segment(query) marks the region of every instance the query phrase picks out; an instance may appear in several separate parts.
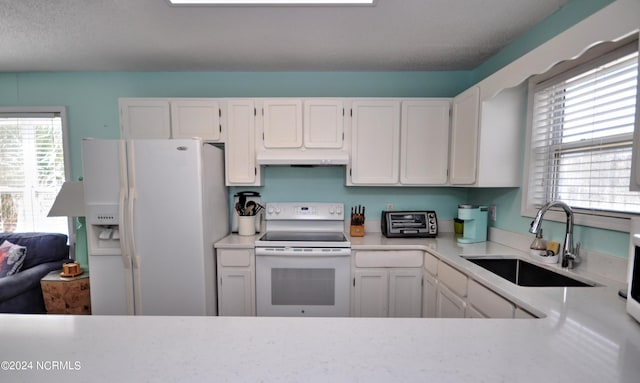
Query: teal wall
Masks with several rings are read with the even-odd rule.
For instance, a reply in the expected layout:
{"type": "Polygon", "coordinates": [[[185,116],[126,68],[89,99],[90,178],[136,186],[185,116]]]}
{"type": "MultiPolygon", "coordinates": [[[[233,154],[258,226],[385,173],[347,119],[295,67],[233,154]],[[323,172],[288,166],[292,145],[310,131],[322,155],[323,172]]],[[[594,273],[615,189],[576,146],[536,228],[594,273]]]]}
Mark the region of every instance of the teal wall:
{"type": "MultiPolygon", "coordinates": [[[[80,141],[82,137],[115,138],[119,136],[119,122],[117,102],[119,97],[389,97],[451,97],[512,61],[611,2],[611,0],[572,0],[570,3],[474,70],[466,71],[410,72],[97,72],[0,73],[0,106],[67,106],[70,141],[71,179],[81,177],[80,141]]],[[[231,194],[241,190],[259,190],[266,201],[302,200],[325,201],[343,201],[347,206],[362,204],[366,206],[369,217],[374,217],[389,203],[393,203],[396,210],[412,208],[436,209],[440,219],[453,219],[456,214],[456,207],[459,203],[478,202],[498,205],[498,219],[494,224],[497,228],[526,233],[530,219],[521,217],[519,211],[520,189],[412,188],[378,187],[345,187],[344,167],[295,168],[291,167],[264,167],[265,185],[259,188],[231,188],[231,194]]],[[[603,230],[577,228],[578,237],[585,237],[587,247],[623,256],[626,252],[619,243],[626,243],[628,236],[624,233],[613,233],[603,230]]],[[[545,233],[563,231],[550,225],[545,224],[545,233]]]]}
{"type": "Polygon", "coordinates": [[[615,0],[572,0],[559,10],[535,26],[525,34],[516,39],[498,53],[490,58],[473,70],[473,82],[478,82],[535,48],[547,41],[561,32],[569,28],[615,0]]]}
{"type": "Polygon", "coordinates": [[[347,208],[351,206],[362,205],[366,207],[367,217],[371,219],[378,220],[381,211],[386,209],[386,205],[391,202],[394,206],[394,210],[405,210],[414,209],[435,210],[439,219],[451,220],[457,216],[457,205],[461,203],[467,203],[469,191],[465,188],[389,187],[345,187],[345,176],[345,166],[296,167],[282,166],[267,166],[263,168],[265,182],[263,187],[255,187],[251,188],[235,187],[230,188],[231,195],[244,190],[253,190],[261,193],[263,201],[274,202],[290,201],[343,202],[347,208]]]}
{"type": "Polygon", "coordinates": [[[74,180],[82,175],[80,147],[81,137],[119,138],[118,98],[123,97],[357,97],[452,97],[472,84],[471,73],[467,71],[438,72],[160,72],[79,72],[51,73],[0,73],[0,106],[62,105],[67,107],[70,142],[71,175],[74,180]]]}
{"type": "MultiPolygon", "coordinates": [[[[613,2],[613,0],[573,0],[564,7],[533,28],[526,34],[517,39],[496,55],[487,60],[473,71],[473,83],[478,82],[571,26],[613,2]]],[[[520,188],[498,188],[496,189],[470,189],[468,198],[472,203],[483,204],[494,204],[497,208],[497,220],[489,225],[505,230],[527,234],[532,218],[520,216],[521,198],[522,194],[520,188]]],[[[585,248],[621,257],[627,257],[629,236],[626,232],[597,229],[575,225],[573,238],[585,248]]],[[[565,228],[564,223],[544,222],[544,229],[545,237],[559,242],[563,241],[565,228]]]]}

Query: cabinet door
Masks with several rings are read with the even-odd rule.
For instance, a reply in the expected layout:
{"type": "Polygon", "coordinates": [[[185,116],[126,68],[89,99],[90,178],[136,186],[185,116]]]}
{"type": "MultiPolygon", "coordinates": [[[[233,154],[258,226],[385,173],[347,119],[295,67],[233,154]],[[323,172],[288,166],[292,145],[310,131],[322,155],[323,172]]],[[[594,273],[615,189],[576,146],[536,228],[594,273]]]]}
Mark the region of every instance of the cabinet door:
{"type": "Polygon", "coordinates": [[[372,101],[354,101],[352,105],[352,155],[351,180],[352,184],[384,185],[399,183],[399,170],[400,106],[399,101],[370,100],[372,101]]]}
{"type": "Polygon", "coordinates": [[[226,130],[227,136],[225,149],[226,165],[226,173],[227,185],[259,185],[260,178],[258,174],[259,169],[256,166],[255,133],[255,110],[253,100],[229,100],[227,104],[227,118],[228,126],[226,130]]]}
{"type": "Polygon", "coordinates": [[[200,99],[202,100],[171,100],[171,120],[172,124],[171,128],[173,138],[187,138],[196,137],[210,141],[220,141],[221,137],[222,129],[220,121],[221,111],[217,100],[200,99]]]}
{"type": "Polygon", "coordinates": [[[439,185],[446,184],[449,152],[450,100],[424,100],[422,101],[402,101],[400,178],[401,184],[414,185],[439,185]]]}
{"type": "Polygon", "coordinates": [[[452,115],[451,142],[450,183],[454,185],[469,185],[475,183],[476,179],[479,121],[479,100],[480,94],[479,87],[475,86],[453,98],[452,115]]]}
{"type": "Polygon", "coordinates": [[[422,312],[422,269],[415,270],[407,269],[389,270],[389,317],[420,317],[422,312]]]}
{"type": "Polygon", "coordinates": [[[524,310],[519,307],[516,307],[514,313],[514,318],[517,319],[535,319],[538,317],[533,314],[529,313],[529,312],[524,310]]]}
{"type": "Polygon", "coordinates": [[[171,131],[170,110],[169,101],[165,99],[130,99],[124,98],[119,100],[120,118],[121,138],[126,139],[153,138],[171,138],[171,131]]]}
{"type": "Polygon", "coordinates": [[[429,318],[433,318],[437,317],[437,280],[427,272],[424,272],[423,275],[422,298],[422,317],[429,318]]]}
{"type": "Polygon", "coordinates": [[[509,301],[473,280],[470,280],[468,286],[468,303],[473,306],[485,316],[491,318],[513,318],[515,306],[509,301]]]}
{"type": "Polygon", "coordinates": [[[263,100],[263,139],[265,148],[300,148],[302,145],[302,136],[303,132],[302,125],[302,100],[290,99],[284,100],[263,100]]]}
{"type": "Polygon", "coordinates": [[[483,314],[472,306],[468,305],[465,310],[465,318],[469,318],[484,319],[489,318],[483,314]]]}
{"type": "Polygon", "coordinates": [[[344,108],[342,100],[322,100],[306,100],[304,103],[304,146],[308,148],[342,148],[343,144],[344,108]]]}
{"type": "Polygon", "coordinates": [[[389,276],[387,271],[383,270],[372,270],[363,269],[354,271],[354,316],[359,317],[388,317],[388,284],[389,276]]]}
{"type": "Polygon", "coordinates": [[[465,318],[465,310],[466,304],[464,300],[449,290],[441,283],[439,283],[437,289],[437,295],[436,316],[439,318],[465,318]]]}
{"type": "Polygon", "coordinates": [[[255,301],[253,289],[254,284],[252,283],[254,277],[249,268],[237,268],[223,267],[218,270],[219,289],[218,294],[219,316],[255,316],[255,301]]]}

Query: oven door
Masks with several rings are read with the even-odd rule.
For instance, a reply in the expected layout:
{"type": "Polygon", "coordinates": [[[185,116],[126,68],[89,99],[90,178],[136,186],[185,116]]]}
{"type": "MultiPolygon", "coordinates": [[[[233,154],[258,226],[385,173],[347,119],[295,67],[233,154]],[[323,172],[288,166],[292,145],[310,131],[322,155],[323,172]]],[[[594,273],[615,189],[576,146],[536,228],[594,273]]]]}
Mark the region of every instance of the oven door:
{"type": "Polygon", "coordinates": [[[278,251],[277,255],[265,254],[256,248],[256,303],[258,316],[300,316],[323,317],[349,317],[349,299],[350,295],[351,267],[349,252],[340,251],[340,255],[329,254],[325,255],[300,254],[300,251],[278,251]]]}

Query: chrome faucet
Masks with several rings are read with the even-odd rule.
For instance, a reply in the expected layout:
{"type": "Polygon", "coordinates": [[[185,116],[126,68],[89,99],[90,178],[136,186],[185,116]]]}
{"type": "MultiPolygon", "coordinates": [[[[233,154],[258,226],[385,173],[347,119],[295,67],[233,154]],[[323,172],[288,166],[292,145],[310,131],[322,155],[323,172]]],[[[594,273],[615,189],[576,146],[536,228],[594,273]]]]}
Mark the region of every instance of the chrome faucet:
{"type": "Polygon", "coordinates": [[[551,201],[541,207],[531,225],[529,232],[536,235],[540,228],[544,214],[551,208],[557,206],[562,208],[566,214],[566,230],[563,248],[561,254],[561,263],[562,267],[571,269],[575,267],[576,264],[580,262],[579,253],[579,243],[574,249],[573,240],[573,211],[570,206],[563,202],[559,201],[551,201]]]}

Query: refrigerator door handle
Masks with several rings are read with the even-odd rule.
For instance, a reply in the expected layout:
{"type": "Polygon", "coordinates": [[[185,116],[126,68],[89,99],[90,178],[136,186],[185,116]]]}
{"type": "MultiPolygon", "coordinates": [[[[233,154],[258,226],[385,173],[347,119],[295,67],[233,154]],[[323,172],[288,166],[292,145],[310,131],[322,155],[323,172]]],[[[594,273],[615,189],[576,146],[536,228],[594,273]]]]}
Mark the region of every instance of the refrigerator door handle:
{"type": "Polygon", "coordinates": [[[139,265],[138,259],[135,247],[134,228],[133,229],[134,223],[134,218],[133,220],[134,215],[135,201],[136,199],[135,195],[135,191],[134,187],[129,189],[129,194],[128,215],[130,219],[129,230],[129,235],[128,235],[130,243],[131,255],[130,255],[133,266],[134,269],[138,269],[139,265]]]}
{"type": "Polygon", "coordinates": [[[119,172],[120,176],[119,207],[119,221],[121,234],[121,257],[126,274],[125,281],[127,294],[126,298],[127,304],[127,313],[131,315],[135,314],[134,292],[135,292],[132,276],[131,244],[127,231],[130,225],[129,217],[127,216],[124,203],[128,203],[128,177],[127,154],[127,146],[126,141],[120,141],[119,145],[119,161],[120,167],[119,172]]]}
{"type": "Polygon", "coordinates": [[[139,262],[136,251],[136,246],[134,224],[134,212],[136,196],[135,178],[134,166],[135,160],[134,146],[132,142],[128,147],[129,148],[128,153],[129,157],[128,166],[128,201],[127,222],[128,230],[127,234],[129,245],[128,247],[131,261],[134,270],[139,268],[139,262]]]}
{"type": "Polygon", "coordinates": [[[118,153],[119,155],[120,172],[119,170],[120,178],[119,205],[119,222],[120,228],[118,229],[122,232],[121,241],[121,253],[123,265],[126,271],[131,269],[131,260],[129,254],[129,244],[127,232],[128,224],[127,217],[125,214],[125,205],[127,197],[127,176],[126,145],[124,141],[120,142],[118,153]]]}

